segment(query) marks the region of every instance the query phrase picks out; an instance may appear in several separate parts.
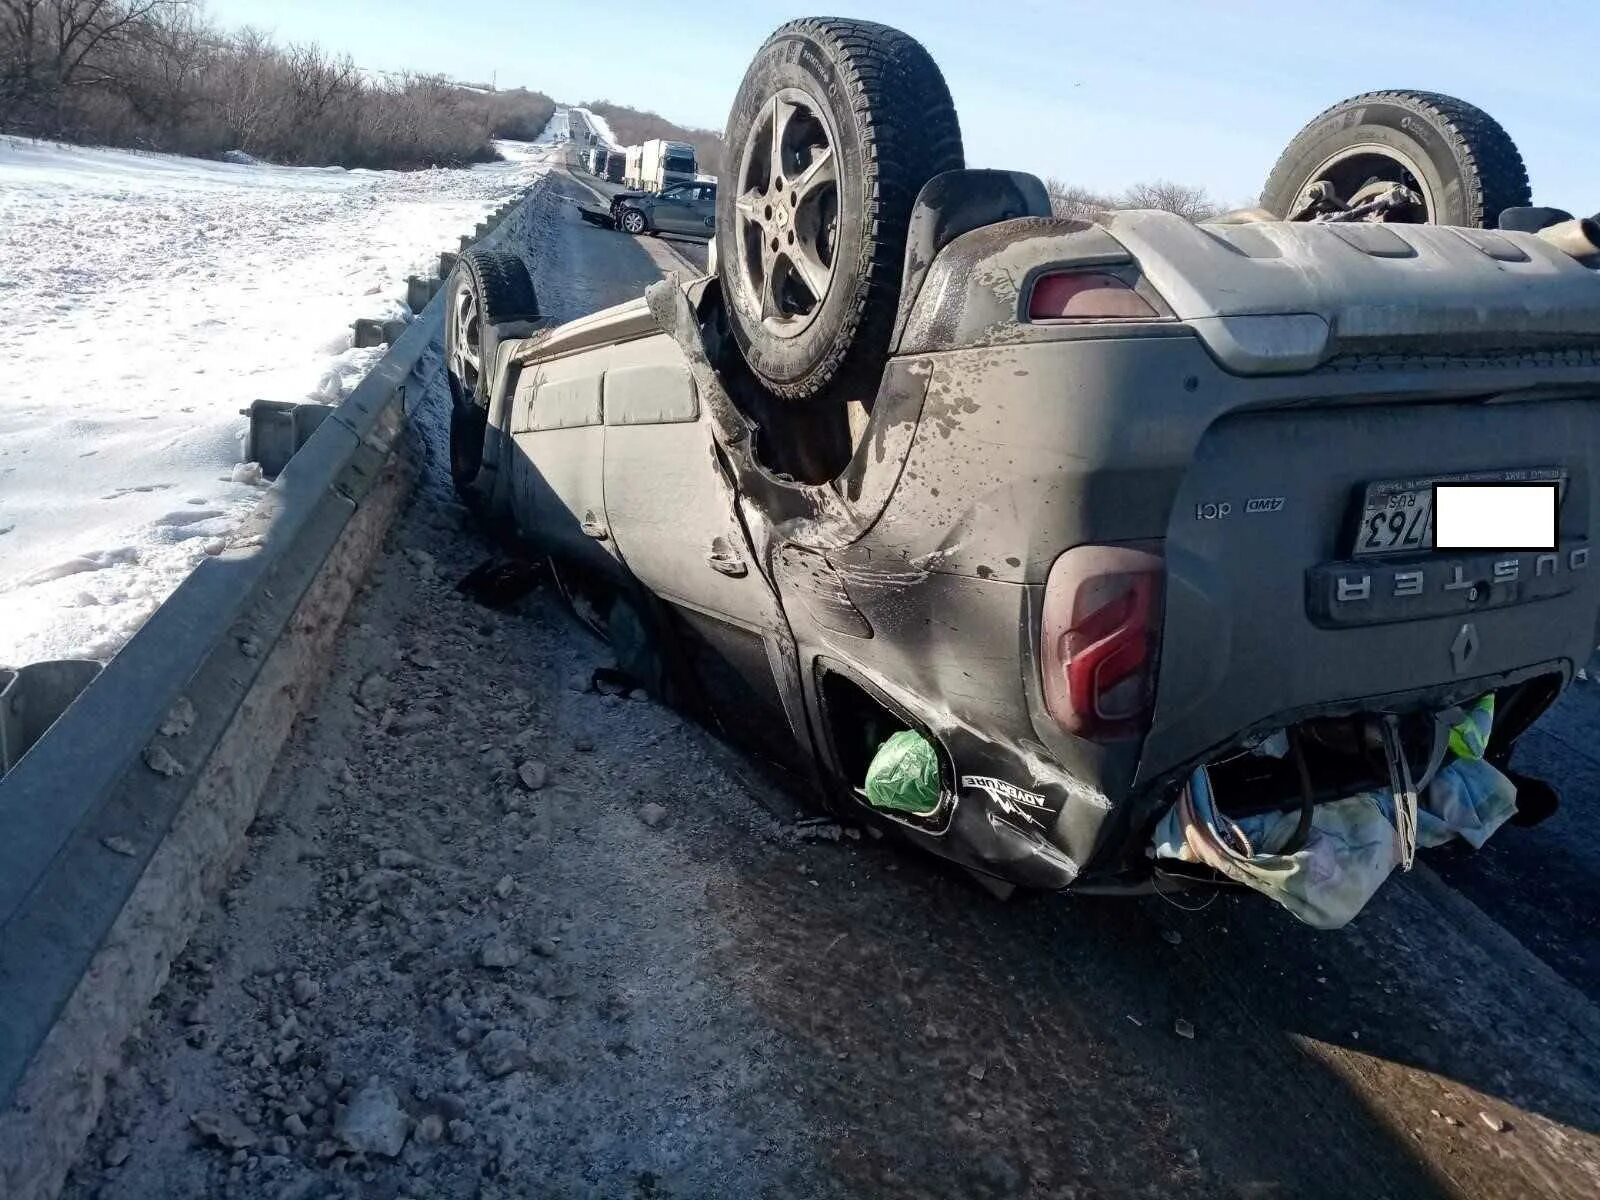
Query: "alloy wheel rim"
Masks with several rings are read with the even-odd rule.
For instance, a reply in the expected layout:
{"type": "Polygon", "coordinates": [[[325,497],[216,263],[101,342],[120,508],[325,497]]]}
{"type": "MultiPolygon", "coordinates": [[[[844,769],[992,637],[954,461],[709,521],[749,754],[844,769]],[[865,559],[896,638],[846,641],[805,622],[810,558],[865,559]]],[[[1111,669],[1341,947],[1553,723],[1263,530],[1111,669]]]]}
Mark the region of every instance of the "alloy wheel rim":
{"type": "Polygon", "coordinates": [[[810,327],[820,312],[837,275],[839,181],[837,141],[825,108],[800,88],[785,88],[776,93],[746,137],[734,198],[736,266],[744,290],[759,303],[761,325],[780,339],[797,337],[810,327]]]}
{"type": "Polygon", "coordinates": [[[452,360],[453,373],[474,404],[478,403],[479,381],[482,363],[479,341],[481,324],[478,297],[470,281],[457,291],[452,316],[453,331],[452,360]]]}

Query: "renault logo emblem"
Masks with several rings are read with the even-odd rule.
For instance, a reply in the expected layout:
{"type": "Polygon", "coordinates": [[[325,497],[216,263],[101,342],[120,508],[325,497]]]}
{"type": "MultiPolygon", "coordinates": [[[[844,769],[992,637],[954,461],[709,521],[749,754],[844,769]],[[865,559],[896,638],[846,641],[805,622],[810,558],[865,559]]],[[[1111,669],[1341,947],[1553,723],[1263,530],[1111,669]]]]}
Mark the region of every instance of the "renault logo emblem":
{"type": "Polygon", "coordinates": [[[1479,639],[1474,623],[1468,622],[1461,626],[1451,646],[1451,656],[1454,669],[1457,674],[1463,673],[1473,662],[1479,649],[1479,639]]]}

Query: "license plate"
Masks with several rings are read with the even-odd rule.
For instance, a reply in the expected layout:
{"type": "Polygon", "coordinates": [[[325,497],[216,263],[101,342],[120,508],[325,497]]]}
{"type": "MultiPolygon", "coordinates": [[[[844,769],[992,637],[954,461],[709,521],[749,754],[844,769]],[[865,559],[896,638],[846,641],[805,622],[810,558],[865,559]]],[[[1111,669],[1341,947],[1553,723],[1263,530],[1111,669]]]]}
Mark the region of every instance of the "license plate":
{"type": "Polygon", "coordinates": [[[1353,558],[1428,552],[1434,548],[1433,511],[1433,487],[1439,483],[1565,482],[1565,471],[1551,468],[1418,477],[1406,480],[1373,482],[1367,485],[1361,517],[1352,551],[1353,558]]]}

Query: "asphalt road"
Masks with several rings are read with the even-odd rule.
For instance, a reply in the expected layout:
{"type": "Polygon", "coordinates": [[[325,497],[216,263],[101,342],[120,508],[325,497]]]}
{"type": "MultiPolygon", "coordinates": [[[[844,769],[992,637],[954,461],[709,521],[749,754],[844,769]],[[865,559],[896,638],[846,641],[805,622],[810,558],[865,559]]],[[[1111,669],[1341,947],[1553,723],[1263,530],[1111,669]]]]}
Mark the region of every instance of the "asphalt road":
{"type": "MultiPolygon", "coordinates": [[[[958,876],[885,840],[808,832],[786,798],[708,735],[655,704],[581,690],[606,653],[546,586],[508,613],[489,612],[458,595],[452,584],[496,549],[450,498],[441,427],[424,428],[421,484],[381,570],[353,613],[327,688],[285,755],[231,892],[175,967],[68,1196],[350,1196],[853,1197],[1592,1197],[1600,1193],[1600,1042],[1587,833],[1600,785],[1600,695],[1582,682],[1528,742],[1527,758],[1566,786],[1568,805],[1542,828],[1504,831],[1478,855],[1427,855],[1437,868],[1394,879],[1348,930],[1317,934],[1254,895],[995,901],[958,876]],[[348,1109],[375,1110],[409,1139],[400,1155],[352,1154],[335,1132],[348,1109]],[[253,1139],[247,1150],[195,1147],[189,1118],[224,1109],[253,1139]]],[[[581,223],[576,182],[555,176],[530,254],[543,310],[561,320],[631,297],[663,268],[646,243],[581,223]]]]}

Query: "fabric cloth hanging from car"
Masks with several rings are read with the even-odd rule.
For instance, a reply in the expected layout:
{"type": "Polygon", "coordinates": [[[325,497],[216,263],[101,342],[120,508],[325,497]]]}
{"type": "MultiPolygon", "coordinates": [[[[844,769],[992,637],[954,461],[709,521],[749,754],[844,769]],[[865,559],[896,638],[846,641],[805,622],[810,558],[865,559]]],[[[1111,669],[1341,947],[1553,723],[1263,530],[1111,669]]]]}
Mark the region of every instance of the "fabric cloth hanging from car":
{"type": "MultiPolygon", "coordinates": [[[[1382,787],[1316,806],[1304,845],[1294,853],[1280,853],[1298,829],[1298,812],[1269,812],[1234,819],[1219,811],[1206,768],[1197,768],[1155,831],[1152,846],[1155,857],[1208,865],[1226,877],[1269,896],[1307,924],[1324,929],[1340,928],[1354,918],[1402,860],[1394,792],[1382,787]]],[[[1492,695],[1469,707],[1440,714],[1452,747],[1448,758],[1420,791],[1415,835],[1417,846],[1434,847],[1458,836],[1478,848],[1515,812],[1516,790],[1509,778],[1483,759],[1492,722],[1492,695]]]]}

